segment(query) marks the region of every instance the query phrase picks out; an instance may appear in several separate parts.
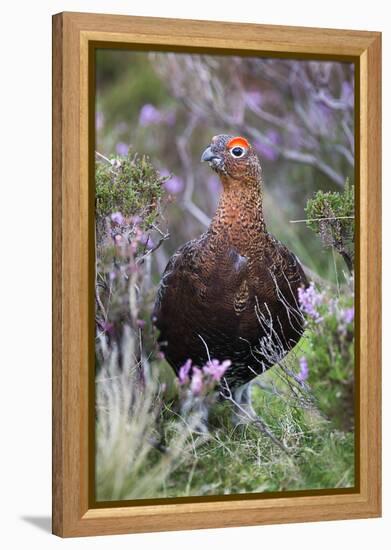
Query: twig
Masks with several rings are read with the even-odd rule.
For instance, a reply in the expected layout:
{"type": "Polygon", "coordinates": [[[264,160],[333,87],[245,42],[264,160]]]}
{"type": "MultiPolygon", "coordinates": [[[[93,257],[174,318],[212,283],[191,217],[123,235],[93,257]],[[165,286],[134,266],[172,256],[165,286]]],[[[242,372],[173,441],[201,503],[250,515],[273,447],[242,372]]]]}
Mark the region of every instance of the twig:
{"type": "Polygon", "coordinates": [[[159,249],[163,242],[169,238],[170,234],[168,232],[167,234],[163,234],[163,235],[155,246],[149,250],[144,254],[138,258],[136,259],[136,263],[139,264],[143,263],[144,261],[147,257],[158,249],[159,249]]]}
{"type": "Polygon", "coordinates": [[[157,225],[153,224],[151,224],[151,227],[161,235],[162,237],[167,238],[171,235],[168,232],[164,233],[157,225]]]}
{"type": "Polygon", "coordinates": [[[109,158],[106,157],[97,151],[95,151],[95,155],[109,164],[112,165],[112,164],[109,158]]]}
{"type": "Polygon", "coordinates": [[[199,334],[198,335],[199,339],[200,338],[204,345],[205,346],[209,362],[210,360],[211,362],[211,359],[207,343],[206,342],[203,337],[199,334]]]}
{"type": "Polygon", "coordinates": [[[289,223],[301,223],[326,220],[346,219],[353,219],[356,217],[352,216],[334,216],[332,217],[324,217],[314,218],[295,220],[290,220],[289,223]]]}

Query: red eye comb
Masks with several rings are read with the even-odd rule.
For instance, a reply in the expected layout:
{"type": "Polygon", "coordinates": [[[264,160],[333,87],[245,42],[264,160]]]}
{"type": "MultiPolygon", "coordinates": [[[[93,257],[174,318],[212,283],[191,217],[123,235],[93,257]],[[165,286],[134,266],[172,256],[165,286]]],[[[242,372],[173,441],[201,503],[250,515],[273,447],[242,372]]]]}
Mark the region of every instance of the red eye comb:
{"type": "Polygon", "coordinates": [[[235,137],[230,140],[227,145],[227,148],[231,149],[232,148],[238,146],[249,149],[250,145],[249,142],[244,138],[239,136],[237,137],[235,137]]]}

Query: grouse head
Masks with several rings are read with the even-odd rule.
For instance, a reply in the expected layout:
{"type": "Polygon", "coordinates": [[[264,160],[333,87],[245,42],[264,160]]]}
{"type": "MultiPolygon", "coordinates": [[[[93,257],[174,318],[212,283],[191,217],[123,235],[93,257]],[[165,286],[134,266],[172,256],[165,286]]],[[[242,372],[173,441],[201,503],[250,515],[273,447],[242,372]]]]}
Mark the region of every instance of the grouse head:
{"type": "Polygon", "coordinates": [[[258,181],[261,176],[261,166],[257,155],[246,138],[238,136],[223,135],[218,135],[213,137],[211,143],[202,154],[201,161],[208,162],[212,169],[219,174],[223,182],[227,177],[235,180],[252,181],[258,181]]]}

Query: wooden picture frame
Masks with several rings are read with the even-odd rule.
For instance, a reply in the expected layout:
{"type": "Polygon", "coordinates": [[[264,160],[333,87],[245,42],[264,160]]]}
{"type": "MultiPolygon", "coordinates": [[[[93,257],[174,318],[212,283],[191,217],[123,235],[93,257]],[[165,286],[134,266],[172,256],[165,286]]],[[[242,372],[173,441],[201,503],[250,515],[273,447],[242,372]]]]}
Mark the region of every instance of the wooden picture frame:
{"type": "Polygon", "coordinates": [[[381,34],[376,32],[288,27],[73,13],[63,13],[53,16],[53,532],[62,537],[152,531],[192,529],[341,519],[378,517],[381,513],[380,369],[381,229],[381,34]],[[93,418],[89,405],[94,382],[89,374],[93,356],[91,345],[91,309],[95,303],[90,283],[93,204],[90,190],[92,168],[90,150],[91,124],[89,90],[92,69],[91,56],[95,47],[106,43],[180,51],[198,48],[207,51],[230,51],[234,53],[327,58],[351,60],[356,65],[356,128],[356,176],[359,181],[357,269],[360,287],[356,355],[359,376],[357,385],[358,467],[357,486],[351,491],[328,494],[318,490],[311,494],[257,495],[250,499],[240,495],[235,499],[216,498],[209,501],[177,502],[117,507],[97,507],[91,505],[92,466],[89,456],[93,418]]]}

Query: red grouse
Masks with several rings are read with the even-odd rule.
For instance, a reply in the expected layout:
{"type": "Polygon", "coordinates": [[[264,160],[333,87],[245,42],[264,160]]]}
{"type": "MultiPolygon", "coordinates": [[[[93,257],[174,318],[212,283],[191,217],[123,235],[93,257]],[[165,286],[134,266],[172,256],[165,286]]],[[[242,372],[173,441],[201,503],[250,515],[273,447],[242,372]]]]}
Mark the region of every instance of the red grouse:
{"type": "Polygon", "coordinates": [[[188,358],[196,365],[202,366],[208,359],[231,360],[231,365],[225,373],[224,385],[232,390],[236,390],[279,361],[295,346],[302,336],[304,323],[297,296],[299,287],[309,285],[297,257],[267,231],[263,215],[262,200],[263,187],[260,163],[256,153],[245,138],[219,135],[214,137],[200,159],[206,161],[219,176],[222,184],[222,192],[217,210],[207,231],[199,237],[181,246],[171,258],[163,274],[154,309],[154,321],[160,332],[159,341],[166,358],[177,373],[188,358]]]}

